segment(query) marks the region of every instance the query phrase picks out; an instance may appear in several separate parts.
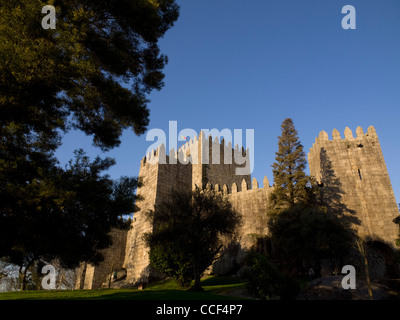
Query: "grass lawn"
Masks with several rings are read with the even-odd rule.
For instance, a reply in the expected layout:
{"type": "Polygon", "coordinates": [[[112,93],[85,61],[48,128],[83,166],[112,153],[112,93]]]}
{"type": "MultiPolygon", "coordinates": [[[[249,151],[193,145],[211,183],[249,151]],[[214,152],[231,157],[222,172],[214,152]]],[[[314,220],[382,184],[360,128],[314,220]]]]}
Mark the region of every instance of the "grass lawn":
{"type": "Polygon", "coordinates": [[[239,279],[235,279],[228,277],[210,277],[202,281],[203,287],[205,291],[201,292],[194,292],[182,288],[172,279],[154,283],[150,285],[143,290],[131,289],[110,289],[88,290],[48,290],[0,293],[0,300],[44,300],[48,299],[53,300],[221,300],[244,299],[243,297],[239,297],[238,293],[245,292],[246,287],[246,283],[239,279]]]}

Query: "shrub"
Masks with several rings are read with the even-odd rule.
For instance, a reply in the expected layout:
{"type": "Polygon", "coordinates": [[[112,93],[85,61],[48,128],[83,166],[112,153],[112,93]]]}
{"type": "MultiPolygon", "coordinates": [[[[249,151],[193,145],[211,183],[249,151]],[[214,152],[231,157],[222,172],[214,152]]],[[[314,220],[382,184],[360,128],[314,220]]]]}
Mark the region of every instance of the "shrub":
{"type": "Polygon", "coordinates": [[[279,272],[275,265],[270,260],[267,255],[255,253],[250,253],[247,257],[247,265],[250,267],[244,271],[243,276],[248,282],[248,289],[249,293],[256,297],[264,299],[273,299],[290,300],[295,299],[300,290],[297,281],[279,272]]]}

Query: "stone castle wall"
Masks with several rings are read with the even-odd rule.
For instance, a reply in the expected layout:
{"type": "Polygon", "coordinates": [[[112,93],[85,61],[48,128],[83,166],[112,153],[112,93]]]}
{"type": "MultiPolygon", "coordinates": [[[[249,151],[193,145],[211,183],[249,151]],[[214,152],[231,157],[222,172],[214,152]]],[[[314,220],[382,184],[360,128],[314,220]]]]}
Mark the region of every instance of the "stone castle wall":
{"type": "MultiPolygon", "coordinates": [[[[273,189],[269,184],[268,178],[264,178],[263,187],[259,187],[256,179],[251,180],[251,174],[238,175],[236,170],[245,168],[250,163],[248,153],[238,148],[232,149],[230,142],[226,145],[223,140],[206,138],[202,132],[199,137],[186,143],[176,151],[172,149],[167,156],[163,145],[149,153],[141,162],[139,177],[143,180],[144,186],[138,189],[138,195],[145,198],[138,203],[140,210],[134,214],[131,230],[127,234],[124,254],[113,255],[113,250],[120,251],[119,242],[111,248],[107,249],[104,266],[94,267],[88,266],[84,288],[96,288],[101,282],[98,278],[107,278],[106,274],[112,264],[106,261],[117,260],[114,265],[121,265],[126,271],[126,279],[119,285],[146,283],[150,278],[161,276],[149,267],[149,250],[143,240],[144,233],[152,231],[152,226],[146,218],[145,212],[153,209],[155,205],[168,199],[171,190],[182,191],[189,191],[195,188],[212,188],[223,193],[242,216],[242,224],[238,232],[238,250],[224,256],[213,265],[211,272],[224,273],[235,263],[240,263],[248,250],[254,245],[255,238],[268,234],[266,215],[269,196],[273,189]],[[233,159],[239,159],[238,163],[233,159]]],[[[328,135],[322,131],[308,154],[310,173],[324,186],[323,190],[330,198],[332,207],[339,204],[359,221],[358,229],[360,234],[392,244],[397,234],[396,225],[391,221],[399,214],[377,135],[374,128],[370,127],[367,133],[363,133],[361,128],[357,128],[357,137],[353,137],[350,129],[346,128],[345,138],[341,139],[339,132],[334,129],[333,140],[329,140],[328,135]]]]}
{"type": "Polygon", "coordinates": [[[171,150],[167,156],[164,144],[141,160],[139,176],[143,181],[143,187],[138,190],[138,195],[143,196],[144,200],[139,202],[140,210],[134,214],[132,227],[127,236],[127,244],[123,266],[127,271],[126,283],[137,283],[146,282],[150,278],[161,276],[156,271],[151,269],[149,265],[149,250],[143,240],[143,234],[151,232],[152,227],[146,217],[146,212],[154,209],[155,205],[167,200],[172,190],[188,192],[197,187],[204,188],[206,183],[212,181],[217,181],[230,184],[240,182],[244,179],[250,183],[251,175],[236,176],[236,168],[243,168],[245,164],[236,164],[233,157],[236,151],[237,158],[248,159],[244,150],[234,150],[228,145],[211,140],[211,137],[206,138],[202,132],[198,139],[191,140],[182,146],[178,151],[171,150]],[[231,164],[224,164],[225,153],[230,155],[231,164]]]}
{"type": "Polygon", "coordinates": [[[101,251],[104,257],[104,261],[97,266],[95,266],[88,264],[82,264],[78,270],[75,285],[75,289],[95,289],[107,286],[110,280],[110,276],[113,271],[121,269],[124,260],[127,236],[127,231],[123,230],[113,229],[110,234],[112,238],[112,246],[101,251]]]}
{"type": "Polygon", "coordinates": [[[399,213],[392,187],[379,141],[375,130],[371,125],[365,135],[361,127],[357,128],[355,138],[350,129],[346,128],[343,139],[335,128],[332,134],[333,139],[329,140],[327,132],[322,131],[310,150],[308,157],[310,172],[326,188],[332,187],[336,188],[336,196],[339,195],[348,212],[359,220],[355,225],[360,236],[393,244],[397,234],[397,227],[392,221],[399,213]]]}
{"type": "MultiPolygon", "coordinates": [[[[192,182],[191,178],[192,170],[191,166],[178,163],[173,165],[161,164],[157,161],[153,163],[146,158],[141,161],[140,173],[139,176],[143,182],[143,187],[138,189],[138,196],[142,196],[143,200],[139,202],[140,210],[134,214],[132,226],[128,233],[126,251],[123,265],[127,272],[126,282],[130,283],[139,282],[147,282],[147,279],[152,276],[152,271],[149,266],[149,254],[148,249],[143,239],[144,234],[152,231],[152,227],[146,215],[149,210],[154,210],[155,204],[160,203],[168,199],[169,193],[173,190],[179,191],[186,190],[191,190],[192,182]]],[[[164,151],[158,148],[154,155],[156,157],[164,151]]],[[[167,162],[169,158],[167,155],[167,162]]]]}

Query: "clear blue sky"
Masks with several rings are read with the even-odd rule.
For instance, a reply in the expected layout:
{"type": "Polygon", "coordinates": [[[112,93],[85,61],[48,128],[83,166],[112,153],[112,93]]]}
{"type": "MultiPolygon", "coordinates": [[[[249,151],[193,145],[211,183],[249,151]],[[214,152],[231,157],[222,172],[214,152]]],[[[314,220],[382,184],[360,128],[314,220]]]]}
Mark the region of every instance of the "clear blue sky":
{"type": "MultiPolygon", "coordinates": [[[[165,69],[165,88],[149,96],[151,113],[149,129],[158,128],[168,131],[168,121],[177,120],[179,130],[190,127],[198,132],[202,129],[255,129],[255,152],[253,176],[261,183],[265,174],[272,181],[271,165],[274,161],[281,122],[287,117],[292,118],[307,153],[321,130],[328,132],[330,139],[333,128],[339,129],[343,138],[345,126],[349,126],[354,135],[358,125],[366,131],[371,124],[376,128],[397,201],[400,202],[400,4],[399,0],[278,0],[180,0],[181,14],[176,24],[160,41],[161,51],[169,57],[169,63],[165,69]],[[345,15],[340,12],[344,5],[353,5],[356,9],[356,30],[344,30],[340,23],[345,15]]],[[[82,147],[93,157],[98,154],[114,157],[118,162],[108,173],[116,179],[122,175],[138,176],[141,159],[152,142],[146,140],[146,134],[139,137],[130,132],[124,133],[120,147],[104,154],[91,146],[91,139],[78,132],[71,132],[63,139],[63,145],[56,154],[62,163],[73,157],[73,150],[82,147]]]]}

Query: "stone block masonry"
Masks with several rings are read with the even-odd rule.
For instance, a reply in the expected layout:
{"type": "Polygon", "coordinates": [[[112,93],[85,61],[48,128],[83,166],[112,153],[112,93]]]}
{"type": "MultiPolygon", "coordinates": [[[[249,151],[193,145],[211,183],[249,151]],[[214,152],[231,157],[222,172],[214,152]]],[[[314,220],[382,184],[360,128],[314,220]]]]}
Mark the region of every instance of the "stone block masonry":
{"type": "Polygon", "coordinates": [[[97,266],[95,266],[88,264],[82,264],[80,268],[77,271],[77,276],[75,284],[75,289],[95,289],[107,286],[110,282],[110,277],[114,271],[120,270],[125,256],[125,252],[127,235],[127,231],[123,230],[115,230],[117,229],[111,231],[111,235],[113,242],[112,246],[102,251],[105,258],[103,262],[97,266]]]}
{"type": "MultiPolygon", "coordinates": [[[[155,205],[167,199],[172,189],[179,191],[189,191],[195,188],[211,188],[223,193],[242,216],[242,224],[238,233],[238,250],[228,258],[223,256],[213,265],[212,271],[222,273],[228,270],[235,263],[240,263],[249,249],[254,245],[254,239],[268,234],[267,219],[266,215],[269,196],[273,189],[266,177],[261,188],[259,184],[250,174],[236,175],[236,168],[245,168],[246,163],[250,163],[248,152],[237,147],[233,149],[230,143],[206,137],[202,131],[199,136],[188,142],[176,151],[172,149],[167,156],[164,144],[160,146],[141,160],[139,176],[144,184],[137,193],[145,199],[139,203],[140,210],[134,214],[131,229],[127,232],[118,231],[112,234],[116,239],[112,247],[104,251],[105,261],[98,266],[86,266],[85,276],[78,277],[77,287],[89,289],[98,288],[106,284],[110,274],[118,268],[126,271],[126,278],[118,282],[118,286],[126,286],[142,284],[161,275],[149,266],[149,251],[143,240],[144,233],[152,231],[152,226],[145,216],[145,212],[154,209],[155,205]],[[234,161],[240,158],[247,160],[239,164],[234,161]]],[[[371,125],[365,135],[361,127],[357,128],[355,138],[350,129],[346,128],[343,140],[336,128],[332,133],[333,140],[329,140],[328,134],[324,131],[319,134],[308,155],[310,172],[323,187],[323,192],[333,210],[338,205],[357,221],[354,225],[360,235],[392,245],[397,237],[397,227],[392,221],[398,214],[398,209],[378,138],[375,130],[371,125]]]]}
{"type": "Polygon", "coordinates": [[[398,216],[399,212],[389,176],[375,127],[370,126],[365,134],[362,128],[358,127],[356,131],[356,137],[354,137],[351,130],[347,127],[344,132],[344,140],[335,128],[332,133],[333,140],[329,140],[327,132],[322,131],[316,139],[308,155],[310,173],[326,188],[335,186],[340,193],[341,203],[345,205],[349,214],[353,214],[359,221],[354,226],[358,231],[359,235],[374,241],[381,241],[393,245],[397,234],[397,226],[391,221],[398,216]]]}

